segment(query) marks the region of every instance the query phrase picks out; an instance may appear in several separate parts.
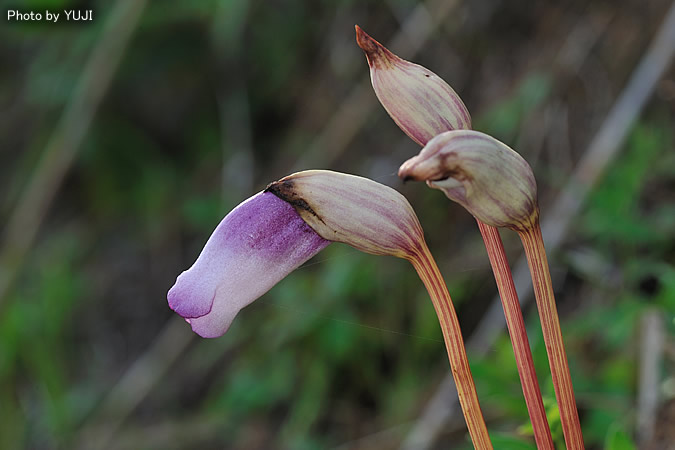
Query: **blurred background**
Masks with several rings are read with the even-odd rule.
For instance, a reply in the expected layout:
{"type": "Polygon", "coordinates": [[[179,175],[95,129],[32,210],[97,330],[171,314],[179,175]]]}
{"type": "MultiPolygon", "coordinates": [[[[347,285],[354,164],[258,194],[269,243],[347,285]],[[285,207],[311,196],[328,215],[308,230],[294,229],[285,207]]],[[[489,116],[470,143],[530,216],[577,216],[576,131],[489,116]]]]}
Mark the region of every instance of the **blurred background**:
{"type": "MultiPolygon", "coordinates": [[[[179,273],[191,265],[213,229],[231,208],[269,183],[298,169],[325,168],[369,177],[402,191],[416,210],[458,310],[479,395],[496,449],[534,449],[526,408],[489,265],[475,222],[465,210],[420,183],[402,184],[395,174],[400,163],[420,151],[387,116],[370,88],[367,62],[354,40],[354,23],[403,57],[432,69],[456,89],[473,115],[475,129],[489,133],[518,150],[531,163],[537,177],[545,237],[584,434],[589,449],[665,449],[675,441],[675,154],[673,147],[675,72],[670,64],[675,37],[658,35],[672,5],[665,0],[507,2],[498,0],[362,0],[42,1],[2,2],[0,59],[0,449],[216,449],[464,449],[471,448],[456,401],[439,324],[424,288],[407,261],[364,254],[335,243],[240,313],[227,335],[210,341],[198,338],[167,306],[166,293],[179,273]],[[6,10],[93,10],[93,21],[48,23],[6,21],[6,10]]],[[[545,350],[517,235],[501,233],[516,273],[537,370],[557,442],[563,447],[545,350]]]]}

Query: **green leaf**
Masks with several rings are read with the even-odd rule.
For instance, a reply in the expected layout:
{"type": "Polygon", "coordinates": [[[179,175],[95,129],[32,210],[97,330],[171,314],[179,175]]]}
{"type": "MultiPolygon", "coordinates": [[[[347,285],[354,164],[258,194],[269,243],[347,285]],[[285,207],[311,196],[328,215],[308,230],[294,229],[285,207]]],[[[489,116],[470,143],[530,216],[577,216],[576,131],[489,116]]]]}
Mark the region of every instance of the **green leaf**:
{"type": "Polygon", "coordinates": [[[490,437],[492,441],[494,448],[498,449],[519,450],[536,450],[536,445],[530,440],[525,440],[522,438],[507,434],[497,433],[490,433],[490,437]]]}
{"type": "Polygon", "coordinates": [[[605,443],[605,449],[610,450],[636,450],[637,448],[635,444],[630,437],[626,431],[621,428],[618,424],[613,424],[608,431],[605,443]]]}

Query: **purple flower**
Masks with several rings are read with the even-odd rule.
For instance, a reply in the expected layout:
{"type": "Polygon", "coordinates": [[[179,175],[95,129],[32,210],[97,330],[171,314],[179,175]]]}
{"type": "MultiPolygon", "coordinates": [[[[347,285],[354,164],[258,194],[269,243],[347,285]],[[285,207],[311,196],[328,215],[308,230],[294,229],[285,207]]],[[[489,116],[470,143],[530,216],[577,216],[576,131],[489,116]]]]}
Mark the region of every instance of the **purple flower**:
{"type": "Polygon", "coordinates": [[[259,193],[239,205],[221,221],[192,267],[180,275],[168,294],[169,306],[191,324],[193,331],[204,337],[218,337],[225,333],[238,312],[270,289],[283,278],[332,242],[343,242],[367,253],[401,257],[412,261],[422,253],[425,247],[422,229],[412,208],[404,197],[394,189],[364,178],[335,172],[314,170],[296,173],[269,185],[265,192],[259,193]]]}
{"type": "Polygon", "coordinates": [[[193,331],[203,337],[218,337],[225,333],[239,311],[265,293],[287,275],[328,245],[330,241],[323,239],[306,224],[291,205],[269,192],[261,192],[240,204],[223,219],[207,242],[201,253],[191,268],[179,275],[175,284],[168,293],[169,306],[191,324],[193,331]]]}

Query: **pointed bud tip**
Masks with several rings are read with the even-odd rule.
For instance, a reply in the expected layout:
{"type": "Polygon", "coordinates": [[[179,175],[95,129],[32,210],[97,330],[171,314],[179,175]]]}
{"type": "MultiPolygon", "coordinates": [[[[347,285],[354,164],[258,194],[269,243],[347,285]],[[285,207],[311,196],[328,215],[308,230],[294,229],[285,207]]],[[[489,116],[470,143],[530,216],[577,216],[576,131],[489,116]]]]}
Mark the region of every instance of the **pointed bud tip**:
{"type": "Polygon", "coordinates": [[[355,25],[356,36],[356,40],[358,45],[364,52],[369,53],[375,52],[377,48],[377,42],[357,25],[355,25]]]}
{"type": "Polygon", "coordinates": [[[376,40],[369,35],[361,28],[357,25],[355,25],[356,39],[358,46],[363,50],[366,55],[368,62],[371,67],[384,67],[391,66],[393,60],[397,59],[397,57],[376,40]]]}
{"type": "Polygon", "coordinates": [[[424,67],[401,58],[390,51],[362,30],[359,26],[355,25],[357,43],[365,53],[369,65],[371,80],[377,98],[390,116],[402,130],[414,141],[423,146],[436,135],[445,131],[471,128],[471,117],[464,103],[454,90],[443,79],[424,67]]]}

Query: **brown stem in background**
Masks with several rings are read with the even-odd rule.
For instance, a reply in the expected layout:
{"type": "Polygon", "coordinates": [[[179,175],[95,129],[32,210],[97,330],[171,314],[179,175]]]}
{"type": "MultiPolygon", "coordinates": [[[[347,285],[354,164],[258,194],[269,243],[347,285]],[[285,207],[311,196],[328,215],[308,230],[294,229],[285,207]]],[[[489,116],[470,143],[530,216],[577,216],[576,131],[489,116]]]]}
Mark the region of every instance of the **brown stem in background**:
{"type": "Polygon", "coordinates": [[[476,449],[493,449],[487,430],[486,424],[481,411],[473,378],[471,372],[458,320],[448,290],[436,264],[425,244],[420,253],[410,260],[424,284],[430,296],[440,322],[451,368],[457,389],[459,399],[473,444],[476,449]]]}
{"type": "Polygon", "coordinates": [[[533,226],[523,231],[519,231],[519,235],[522,241],[530,270],[536,301],[538,308],[556,396],[560,412],[561,421],[567,449],[574,450],[584,449],[584,445],[570,373],[562,336],[544,244],[538,219],[533,226]]]}
{"type": "Polygon", "coordinates": [[[554,446],[542,399],[538,381],[535,370],[520,304],[500,235],[498,229],[477,220],[478,225],[488,254],[502,303],[525,399],[528,411],[533,427],[535,441],[538,449],[548,449],[553,450],[554,446]]]}

